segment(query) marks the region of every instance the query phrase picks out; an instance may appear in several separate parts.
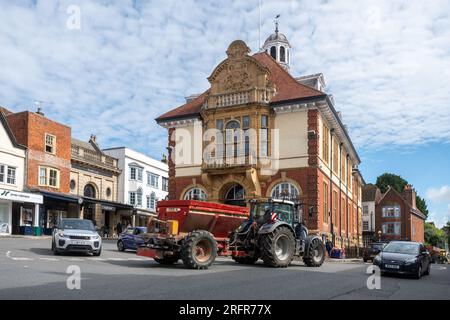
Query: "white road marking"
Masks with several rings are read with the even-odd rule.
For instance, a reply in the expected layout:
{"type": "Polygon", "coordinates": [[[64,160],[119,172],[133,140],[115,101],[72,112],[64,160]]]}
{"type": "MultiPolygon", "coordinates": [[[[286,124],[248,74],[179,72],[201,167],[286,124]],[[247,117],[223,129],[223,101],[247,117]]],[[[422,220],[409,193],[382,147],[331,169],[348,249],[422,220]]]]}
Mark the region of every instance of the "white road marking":
{"type": "Polygon", "coordinates": [[[59,261],[59,259],[55,258],[47,258],[41,257],[38,259],[48,261],[59,261]]]}
{"type": "Polygon", "coordinates": [[[28,261],[35,260],[31,258],[19,257],[11,257],[11,251],[7,251],[6,256],[6,257],[15,261],[28,261]]]}

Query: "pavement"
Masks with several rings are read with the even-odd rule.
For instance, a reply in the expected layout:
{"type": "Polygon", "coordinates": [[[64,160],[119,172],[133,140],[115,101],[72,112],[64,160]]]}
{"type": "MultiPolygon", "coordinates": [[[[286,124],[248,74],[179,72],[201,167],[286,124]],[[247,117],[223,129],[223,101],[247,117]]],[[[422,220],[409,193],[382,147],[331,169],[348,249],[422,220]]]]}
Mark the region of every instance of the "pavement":
{"type": "Polygon", "coordinates": [[[368,268],[372,265],[359,260],[335,262],[328,260],[319,268],[308,268],[300,261],[294,261],[290,268],[280,269],[266,267],[260,262],[252,266],[239,265],[229,258],[218,258],[215,264],[207,270],[187,270],[181,263],[173,266],[162,266],[148,258],[136,256],[134,252],[118,252],[114,240],[104,240],[102,256],[78,255],[54,256],[50,248],[51,243],[49,238],[0,238],[0,299],[177,299],[262,299],[352,299],[450,299],[450,265],[432,265],[431,275],[418,280],[406,277],[384,276],[380,278],[380,289],[369,290],[367,283],[373,276],[368,268]],[[73,283],[71,279],[74,268],[81,271],[80,289],[68,289],[67,283],[73,283]]]}

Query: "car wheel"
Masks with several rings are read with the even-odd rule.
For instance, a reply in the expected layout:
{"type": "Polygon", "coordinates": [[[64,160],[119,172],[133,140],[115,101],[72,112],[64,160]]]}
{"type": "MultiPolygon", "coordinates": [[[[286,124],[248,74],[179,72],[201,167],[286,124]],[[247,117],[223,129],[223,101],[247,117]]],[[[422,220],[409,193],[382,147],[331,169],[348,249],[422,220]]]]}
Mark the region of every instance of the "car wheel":
{"type": "Polygon", "coordinates": [[[420,279],[422,275],[422,267],[420,264],[417,272],[414,277],[417,279],[420,279]]]}
{"type": "Polygon", "coordinates": [[[59,255],[60,253],[56,247],[56,245],[54,241],[52,241],[52,250],[54,255],[59,255]]]}
{"type": "Polygon", "coordinates": [[[101,254],[102,249],[101,248],[97,251],[94,251],[93,254],[95,256],[100,256],[101,254]]]}
{"type": "Polygon", "coordinates": [[[118,250],[123,252],[124,250],[125,252],[125,247],[123,241],[119,240],[117,243],[117,246],[118,250]]]}

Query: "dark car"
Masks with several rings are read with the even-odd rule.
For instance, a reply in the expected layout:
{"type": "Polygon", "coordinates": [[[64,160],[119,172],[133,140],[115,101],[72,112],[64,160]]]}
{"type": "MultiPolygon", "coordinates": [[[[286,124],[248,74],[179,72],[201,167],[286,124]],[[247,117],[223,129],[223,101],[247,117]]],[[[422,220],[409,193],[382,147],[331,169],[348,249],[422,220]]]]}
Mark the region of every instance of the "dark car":
{"type": "Polygon", "coordinates": [[[124,251],[128,249],[133,250],[137,250],[137,249],[140,245],[144,244],[144,239],[142,235],[148,232],[146,227],[128,227],[123,233],[119,235],[119,238],[117,242],[117,247],[119,251],[124,251]]]}
{"type": "Polygon", "coordinates": [[[415,242],[405,241],[392,241],[384,247],[382,251],[373,259],[373,264],[378,266],[381,270],[381,274],[387,273],[406,274],[411,275],[418,279],[423,275],[429,275],[431,262],[430,256],[423,244],[415,242]]]}
{"type": "Polygon", "coordinates": [[[383,243],[375,242],[374,243],[370,243],[367,248],[365,248],[363,255],[363,261],[366,262],[369,260],[373,261],[373,260],[377,254],[378,255],[386,244],[387,243],[383,243]]]}

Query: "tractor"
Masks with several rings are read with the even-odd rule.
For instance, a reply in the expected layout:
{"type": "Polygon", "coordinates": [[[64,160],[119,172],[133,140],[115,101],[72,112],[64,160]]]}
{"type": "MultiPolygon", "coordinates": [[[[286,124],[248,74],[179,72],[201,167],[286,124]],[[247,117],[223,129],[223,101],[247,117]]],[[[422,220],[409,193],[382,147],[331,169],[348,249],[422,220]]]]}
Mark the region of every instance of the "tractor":
{"type": "Polygon", "coordinates": [[[272,267],[286,267],[291,263],[295,256],[300,256],[306,265],[312,267],[318,267],[323,264],[326,250],[322,240],[318,235],[309,235],[307,229],[301,219],[301,205],[287,200],[267,199],[269,200],[250,200],[250,212],[249,219],[245,220],[230,236],[229,249],[232,253],[232,258],[237,262],[243,264],[254,264],[258,259],[262,259],[265,265],[272,267]]]}

